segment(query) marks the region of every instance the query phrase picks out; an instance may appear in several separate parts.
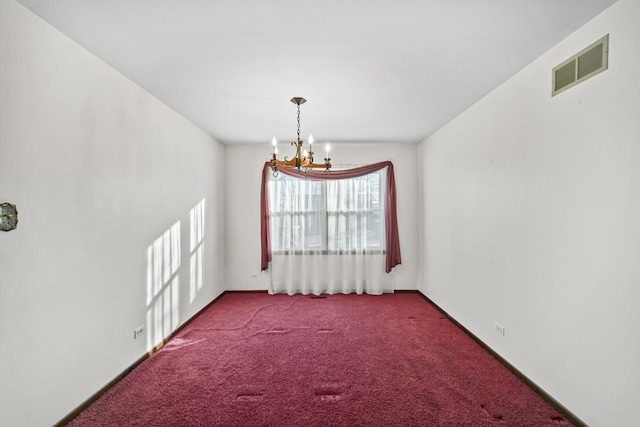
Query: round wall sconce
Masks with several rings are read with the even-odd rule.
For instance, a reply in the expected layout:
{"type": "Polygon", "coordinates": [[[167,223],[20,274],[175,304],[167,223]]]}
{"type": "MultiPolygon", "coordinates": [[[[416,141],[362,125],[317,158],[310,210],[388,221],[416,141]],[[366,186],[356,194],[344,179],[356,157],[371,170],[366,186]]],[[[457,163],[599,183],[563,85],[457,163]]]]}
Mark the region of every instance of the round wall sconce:
{"type": "Polygon", "coordinates": [[[0,229],[3,231],[10,231],[16,229],[18,221],[18,213],[15,205],[6,202],[1,204],[0,205],[0,229]]]}

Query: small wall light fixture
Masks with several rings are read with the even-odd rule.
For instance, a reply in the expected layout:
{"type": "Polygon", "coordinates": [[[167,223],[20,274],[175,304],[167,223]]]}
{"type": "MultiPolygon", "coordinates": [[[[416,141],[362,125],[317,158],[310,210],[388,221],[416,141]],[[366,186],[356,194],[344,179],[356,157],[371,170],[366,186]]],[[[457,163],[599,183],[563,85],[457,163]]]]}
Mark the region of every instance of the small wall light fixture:
{"type": "Polygon", "coordinates": [[[18,213],[15,205],[6,202],[0,204],[0,229],[3,231],[10,231],[16,229],[18,221],[18,213]]]}

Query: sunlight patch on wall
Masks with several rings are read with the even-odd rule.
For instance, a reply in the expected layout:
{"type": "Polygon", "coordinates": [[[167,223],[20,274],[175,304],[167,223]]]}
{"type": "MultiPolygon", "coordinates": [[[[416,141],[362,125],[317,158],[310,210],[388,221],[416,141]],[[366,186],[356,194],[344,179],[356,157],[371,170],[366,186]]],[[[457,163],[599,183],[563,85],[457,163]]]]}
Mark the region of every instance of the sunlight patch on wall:
{"type": "Polygon", "coordinates": [[[146,300],[147,310],[147,350],[149,351],[162,342],[179,325],[179,279],[178,272],[180,265],[181,248],[180,239],[180,222],[178,221],[151,244],[147,250],[147,296],[146,300]]]}
{"type": "Polygon", "coordinates": [[[190,294],[190,303],[193,302],[197,294],[203,286],[203,270],[204,250],[205,222],[205,199],[202,199],[190,212],[190,294]]]}

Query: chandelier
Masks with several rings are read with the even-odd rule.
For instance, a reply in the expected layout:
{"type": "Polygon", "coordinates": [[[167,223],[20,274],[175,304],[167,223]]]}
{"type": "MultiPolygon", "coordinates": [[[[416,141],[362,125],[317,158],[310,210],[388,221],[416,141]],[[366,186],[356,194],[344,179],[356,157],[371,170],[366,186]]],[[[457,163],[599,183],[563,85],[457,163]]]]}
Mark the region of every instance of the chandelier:
{"type": "Polygon", "coordinates": [[[306,173],[309,169],[318,168],[323,168],[328,171],[331,167],[329,155],[330,147],[329,143],[326,144],[326,156],[323,163],[314,163],[313,140],[313,136],[309,135],[308,149],[303,148],[304,142],[300,137],[300,105],[307,101],[301,97],[294,97],[290,101],[297,105],[297,141],[290,144],[296,147],[296,152],[295,157],[289,160],[286,156],[283,161],[277,159],[278,150],[275,136],[272,141],[273,147],[273,153],[271,163],[274,176],[277,176],[279,169],[288,169],[295,168],[306,173]]]}

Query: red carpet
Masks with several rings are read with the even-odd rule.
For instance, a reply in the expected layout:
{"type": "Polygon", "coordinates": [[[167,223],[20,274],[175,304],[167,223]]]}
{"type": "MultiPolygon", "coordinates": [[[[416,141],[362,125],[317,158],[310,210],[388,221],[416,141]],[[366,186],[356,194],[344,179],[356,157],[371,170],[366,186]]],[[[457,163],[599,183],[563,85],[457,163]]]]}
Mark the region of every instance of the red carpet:
{"type": "Polygon", "coordinates": [[[226,294],[185,328],[164,347],[135,369],[74,420],[72,426],[515,426],[567,426],[572,425],[496,360],[417,294],[403,293],[379,296],[333,295],[325,297],[250,294],[226,294]]]}

